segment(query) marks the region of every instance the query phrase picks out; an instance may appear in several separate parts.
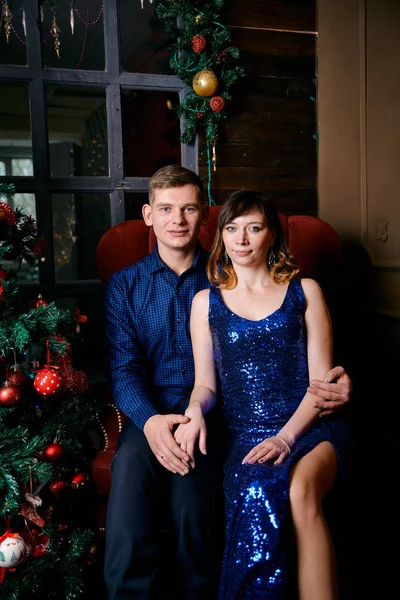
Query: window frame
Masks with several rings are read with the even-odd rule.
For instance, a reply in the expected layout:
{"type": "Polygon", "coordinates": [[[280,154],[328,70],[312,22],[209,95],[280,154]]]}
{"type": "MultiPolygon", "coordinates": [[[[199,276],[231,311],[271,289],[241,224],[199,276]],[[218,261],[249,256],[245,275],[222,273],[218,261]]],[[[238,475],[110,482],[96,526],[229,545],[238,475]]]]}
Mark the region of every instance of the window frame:
{"type": "MultiPolygon", "coordinates": [[[[20,290],[24,296],[36,295],[39,284],[42,293],[50,301],[59,297],[97,294],[101,289],[100,280],[72,280],[68,282],[56,282],[55,274],[51,193],[105,193],[110,195],[111,227],[125,221],[124,191],[146,193],[149,177],[125,177],[123,171],[121,88],[177,92],[181,103],[189,89],[177,76],[121,72],[120,65],[118,18],[118,0],[107,0],[104,4],[103,14],[105,65],[105,71],[76,70],[42,67],[40,30],[37,25],[40,21],[39,3],[31,0],[20,0],[25,12],[27,39],[27,66],[16,66],[0,65],[0,82],[16,82],[28,84],[29,88],[33,164],[34,176],[0,176],[0,180],[15,184],[16,193],[35,193],[38,231],[44,236],[47,242],[46,261],[39,264],[39,283],[21,283],[20,290]],[[105,176],[51,177],[50,173],[45,88],[46,84],[65,84],[104,87],[106,92],[109,175],[105,176]]],[[[197,138],[190,144],[181,144],[181,165],[198,172],[197,138]]],[[[183,119],[181,118],[181,132],[183,129],[183,119]]]]}

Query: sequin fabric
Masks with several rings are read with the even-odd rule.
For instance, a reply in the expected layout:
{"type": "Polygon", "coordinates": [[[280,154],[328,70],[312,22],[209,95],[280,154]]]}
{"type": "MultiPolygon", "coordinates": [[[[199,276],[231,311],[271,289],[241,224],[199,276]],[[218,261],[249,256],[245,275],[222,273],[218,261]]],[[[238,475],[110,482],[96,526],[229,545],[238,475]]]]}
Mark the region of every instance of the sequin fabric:
{"type": "Polygon", "coordinates": [[[294,279],[289,284],[282,306],[269,316],[259,321],[251,321],[232,313],[225,304],[219,290],[214,287],[210,289],[209,322],[213,340],[214,354],[221,385],[225,418],[228,426],[228,449],[224,469],[224,486],[226,517],[226,543],[223,561],[219,600],[277,600],[283,597],[285,582],[285,555],[282,540],[282,526],[287,513],[290,467],[322,440],[330,440],[336,451],[343,468],[342,454],[346,452],[349,431],[345,421],[338,417],[319,420],[295,445],[289,457],[280,465],[267,464],[241,465],[243,458],[256,444],[278,432],[294,412],[304,396],[309,382],[304,314],[306,303],[300,279],[294,279]]]}

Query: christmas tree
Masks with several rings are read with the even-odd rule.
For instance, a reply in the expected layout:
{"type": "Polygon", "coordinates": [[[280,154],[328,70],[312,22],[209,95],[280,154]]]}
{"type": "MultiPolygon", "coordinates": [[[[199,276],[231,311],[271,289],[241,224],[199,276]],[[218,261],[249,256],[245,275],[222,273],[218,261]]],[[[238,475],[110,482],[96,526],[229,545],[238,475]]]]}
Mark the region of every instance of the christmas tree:
{"type": "Polygon", "coordinates": [[[14,185],[0,183],[0,470],[0,597],[4,600],[43,598],[71,599],[81,597],[90,565],[95,562],[95,544],[93,528],[85,513],[85,503],[91,490],[90,471],[91,448],[86,443],[89,424],[94,422],[99,408],[90,390],[85,372],[74,369],[71,342],[84,318],[78,309],[74,315],[57,308],[55,302],[47,302],[40,294],[22,311],[23,302],[19,296],[18,274],[22,266],[37,271],[38,261],[44,260],[46,241],[37,234],[36,221],[21,208],[13,210],[9,202],[13,199],[14,185]]]}

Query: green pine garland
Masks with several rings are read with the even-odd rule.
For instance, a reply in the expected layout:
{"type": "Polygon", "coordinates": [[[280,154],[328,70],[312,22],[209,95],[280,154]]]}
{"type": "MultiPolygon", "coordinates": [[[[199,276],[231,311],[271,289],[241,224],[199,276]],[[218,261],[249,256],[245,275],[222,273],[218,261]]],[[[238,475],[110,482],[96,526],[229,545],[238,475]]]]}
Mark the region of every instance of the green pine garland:
{"type": "Polygon", "coordinates": [[[185,118],[181,140],[184,144],[192,142],[198,130],[202,128],[205,134],[208,170],[208,190],[210,204],[215,204],[210,194],[211,174],[213,163],[210,150],[217,144],[219,124],[226,116],[226,108],[232,98],[230,88],[240,77],[244,76],[244,70],[238,65],[239,51],[237,47],[232,45],[229,30],[219,22],[219,14],[224,4],[223,0],[204,1],[200,0],[163,0],[156,8],[156,13],[164,25],[166,32],[177,41],[173,45],[173,54],[170,60],[170,66],[184,83],[192,88],[194,76],[204,70],[211,71],[216,75],[218,82],[217,91],[210,97],[199,96],[193,89],[187,93],[182,104],[176,107],[177,113],[185,118]]]}

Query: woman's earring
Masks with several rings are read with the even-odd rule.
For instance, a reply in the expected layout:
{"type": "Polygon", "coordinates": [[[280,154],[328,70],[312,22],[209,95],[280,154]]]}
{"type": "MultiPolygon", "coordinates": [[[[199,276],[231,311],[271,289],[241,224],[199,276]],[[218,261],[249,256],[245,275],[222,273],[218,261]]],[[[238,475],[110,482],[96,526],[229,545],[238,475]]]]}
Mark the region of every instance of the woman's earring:
{"type": "Polygon", "coordinates": [[[276,258],[272,247],[271,245],[270,251],[268,257],[268,267],[270,270],[275,263],[276,261],[276,258]]]}
{"type": "Polygon", "coordinates": [[[224,261],[227,266],[229,263],[229,257],[226,250],[225,249],[224,256],[224,261]]]}

